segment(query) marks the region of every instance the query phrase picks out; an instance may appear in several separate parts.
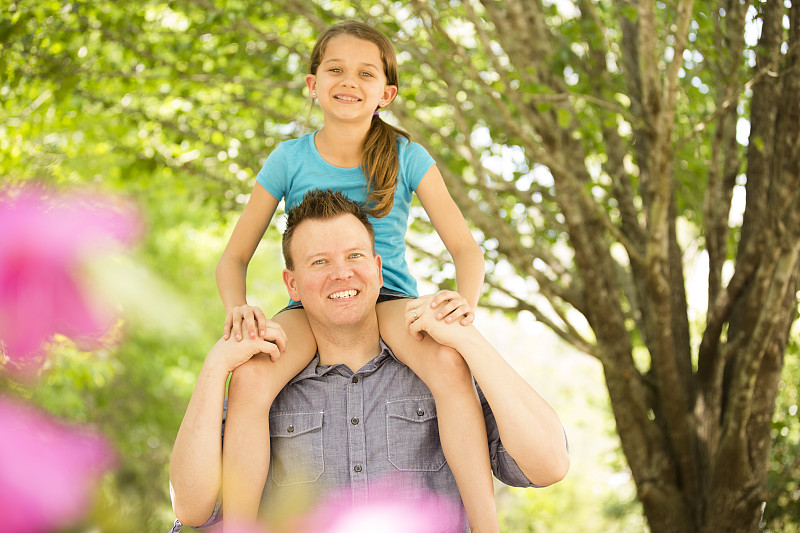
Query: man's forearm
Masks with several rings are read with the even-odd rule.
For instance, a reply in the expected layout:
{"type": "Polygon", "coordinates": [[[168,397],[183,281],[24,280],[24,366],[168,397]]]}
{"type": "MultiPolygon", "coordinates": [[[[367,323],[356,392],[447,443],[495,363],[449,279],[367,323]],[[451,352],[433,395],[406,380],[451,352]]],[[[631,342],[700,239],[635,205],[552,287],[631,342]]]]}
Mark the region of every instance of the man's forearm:
{"type": "Polygon", "coordinates": [[[204,364],[198,377],[191,399],[177,435],[170,463],[170,480],[173,490],[173,505],[177,518],[186,525],[201,525],[208,520],[212,513],[221,487],[221,469],[222,451],[221,432],[225,386],[228,376],[227,370],[215,364],[213,358],[209,357],[204,364]]]}
{"type": "Polygon", "coordinates": [[[464,328],[462,334],[457,336],[452,343],[452,347],[460,352],[465,359],[493,411],[502,443],[505,448],[531,482],[542,487],[560,481],[566,475],[569,463],[563,426],[554,410],[505,360],[473,326],[455,326],[464,328]]]}

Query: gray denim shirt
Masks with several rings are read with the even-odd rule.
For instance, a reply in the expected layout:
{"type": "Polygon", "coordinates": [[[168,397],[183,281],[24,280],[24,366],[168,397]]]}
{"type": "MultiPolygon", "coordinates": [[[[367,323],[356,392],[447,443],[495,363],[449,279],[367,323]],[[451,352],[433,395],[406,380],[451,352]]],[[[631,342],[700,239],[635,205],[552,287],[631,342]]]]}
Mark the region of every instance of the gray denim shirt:
{"type": "MultiPolygon", "coordinates": [[[[319,366],[319,355],[282,390],[273,403],[269,417],[271,444],[271,462],[261,504],[262,517],[278,512],[297,499],[300,492],[310,498],[333,489],[350,491],[354,504],[368,504],[370,487],[391,483],[399,491],[411,490],[419,485],[460,502],[459,492],[442,450],[439,438],[435,404],[430,389],[406,366],[397,360],[387,346],[381,341],[382,352],[356,372],[342,364],[319,366]]],[[[479,389],[486,425],[492,470],[498,479],[508,485],[523,487],[534,486],[524,475],[502,445],[494,417],[488,404],[479,389]]],[[[219,503],[205,526],[212,525],[220,520],[219,503]]],[[[460,521],[467,524],[463,505],[458,505],[460,521]]],[[[181,532],[181,524],[176,520],[172,533],[181,532]]]]}

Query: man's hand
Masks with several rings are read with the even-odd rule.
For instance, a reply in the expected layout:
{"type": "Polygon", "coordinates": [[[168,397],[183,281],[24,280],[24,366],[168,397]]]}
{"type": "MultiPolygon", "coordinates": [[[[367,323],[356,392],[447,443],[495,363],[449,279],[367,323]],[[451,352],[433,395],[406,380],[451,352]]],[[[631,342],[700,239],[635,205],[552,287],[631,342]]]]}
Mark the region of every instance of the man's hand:
{"type": "Polygon", "coordinates": [[[223,339],[228,340],[232,335],[238,342],[248,335],[252,339],[259,337],[265,340],[268,319],[259,307],[246,304],[245,305],[233,307],[227,314],[224,326],[223,339]]]}
{"type": "Polygon", "coordinates": [[[284,331],[278,323],[265,319],[264,337],[248,338],[237,341],[230,338],[221,338],[210,351],[207,360],[215,360],[225,368],[228,372],[232,372],[235,368],[248,361],[254,356],[261,353],[265,353],[275,362],[286,348],[286,336],[284,331]]]}
{"type": "Polygon", "coordinates": [[[407,325],[412,336],[421,341],[426,333],[440,344],[457,349],[457,344],[463,341],[475,327],[466,328],[459,322],[448,321],[438,318],[445,312],[439,307],[446,306],[447,302],[432,307],[435,296],[426,296],[413,300],[409,300],[406,310],[407,325]]]}

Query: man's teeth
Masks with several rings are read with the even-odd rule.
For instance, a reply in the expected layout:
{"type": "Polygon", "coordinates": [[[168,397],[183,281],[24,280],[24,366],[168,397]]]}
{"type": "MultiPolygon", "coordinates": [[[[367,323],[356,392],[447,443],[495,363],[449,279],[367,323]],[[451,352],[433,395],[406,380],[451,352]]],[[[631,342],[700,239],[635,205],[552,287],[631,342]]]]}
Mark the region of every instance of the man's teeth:
{"type": "Polygon", "coordinates": [[[337,299],[353,297],[357,295],[359,291],[353,290],[349,290],[345,291],[342,291],[331,294],[328,298],[331,299],[337,299]]]}

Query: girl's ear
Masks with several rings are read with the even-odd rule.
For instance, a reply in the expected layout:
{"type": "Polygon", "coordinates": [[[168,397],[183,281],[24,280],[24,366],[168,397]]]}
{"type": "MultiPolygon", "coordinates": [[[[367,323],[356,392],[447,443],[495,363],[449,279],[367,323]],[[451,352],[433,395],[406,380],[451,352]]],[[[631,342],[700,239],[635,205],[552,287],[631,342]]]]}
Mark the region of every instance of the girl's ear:
{"type": "Polygon", "coordinates": [[[393,85],[387,85],[384,89],[382,100],[385,104],[383,105],[388,105],[396,96],[398,92],[397,86],[393,85]]]}
{"type": "MultiPolygon", "coordinates": [[[[306,74],[305,81],[307,86],[310,94],[315,94],[314,93],[316,89],[316,76],[312,74],[308,74],[307,76],[306,74]]],[[[396,93],[396,88],[395,91],[396,93]]]]}

